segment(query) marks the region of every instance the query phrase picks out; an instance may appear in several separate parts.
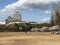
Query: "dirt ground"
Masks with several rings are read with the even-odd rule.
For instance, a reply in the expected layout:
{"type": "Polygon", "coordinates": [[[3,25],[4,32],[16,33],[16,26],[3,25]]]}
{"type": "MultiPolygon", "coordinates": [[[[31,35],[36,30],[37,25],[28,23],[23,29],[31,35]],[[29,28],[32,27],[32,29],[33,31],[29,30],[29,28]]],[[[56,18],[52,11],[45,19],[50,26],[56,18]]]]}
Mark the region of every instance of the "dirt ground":
{"type": "Polygon", "coordinates": [[[51,33],[43,32],[29,32],[26,34],[23,32],[9,32],[1,33],[0,31],[0,45],[60,45],[60,35],[52,35],[51,33]]]}

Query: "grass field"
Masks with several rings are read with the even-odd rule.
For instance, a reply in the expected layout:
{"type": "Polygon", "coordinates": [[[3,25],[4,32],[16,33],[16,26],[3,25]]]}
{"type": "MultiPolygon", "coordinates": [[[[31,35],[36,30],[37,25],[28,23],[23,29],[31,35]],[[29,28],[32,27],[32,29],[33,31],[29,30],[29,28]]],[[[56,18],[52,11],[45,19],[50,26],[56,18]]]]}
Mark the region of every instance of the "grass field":
{"type": "Polygon", "coordinates": [[[0,45],[60,45],[60,35],[52,35],[51,33],[45,32],[29,32],[26,34],[23,32],[7,32],[1,33],[0,31],[0,45]]]}

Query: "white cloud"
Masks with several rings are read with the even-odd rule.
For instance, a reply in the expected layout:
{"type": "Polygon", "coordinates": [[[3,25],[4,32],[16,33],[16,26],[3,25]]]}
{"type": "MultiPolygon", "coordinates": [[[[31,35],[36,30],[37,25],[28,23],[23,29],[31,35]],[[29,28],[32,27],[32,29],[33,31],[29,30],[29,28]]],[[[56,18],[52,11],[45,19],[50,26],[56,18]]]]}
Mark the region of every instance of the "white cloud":
{"type": "MultiPolygon", "coordinates": [[[[23,10],[24,9],[47,9],[49,5],[48,4],[52,2],[56,2],[60,0],[18,0],[17,2],[10,4],[6,5],[4,8],[0,10],[1,13],[7,13],[13,11],[17,9],[23,10]]],[[[46,11],[46,13],[50,13],[48,12],[46,11]]]]}
{"type": "Polygon", "coordinates": [[[5,24],[5,22],[0,22],[0,24],[5,24]]]}
{"type": "Polygon", "coordinates": [[[46,22],[49,23],[50,22],[50,18],[44,18],[42,21],[42,23],[46,22]]]}
{"type": "Polygon", "coordinates": [[[46,10],[45,13],[46,14],[51,14],[51,11],[46,10]]]}

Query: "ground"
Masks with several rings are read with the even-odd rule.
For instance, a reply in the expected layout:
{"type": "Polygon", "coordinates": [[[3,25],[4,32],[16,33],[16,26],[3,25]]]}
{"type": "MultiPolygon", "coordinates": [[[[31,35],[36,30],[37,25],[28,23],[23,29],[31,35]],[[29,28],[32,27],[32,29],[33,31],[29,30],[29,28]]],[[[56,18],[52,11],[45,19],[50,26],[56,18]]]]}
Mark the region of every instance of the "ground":
{"type": "Polygon", "coordinates": [[[5,33],[0,32],[0,45],[60,45],[60,35],[53,35],[49,32],[29,32],[26,34],[23,32],[3,32],[5,33]]]}

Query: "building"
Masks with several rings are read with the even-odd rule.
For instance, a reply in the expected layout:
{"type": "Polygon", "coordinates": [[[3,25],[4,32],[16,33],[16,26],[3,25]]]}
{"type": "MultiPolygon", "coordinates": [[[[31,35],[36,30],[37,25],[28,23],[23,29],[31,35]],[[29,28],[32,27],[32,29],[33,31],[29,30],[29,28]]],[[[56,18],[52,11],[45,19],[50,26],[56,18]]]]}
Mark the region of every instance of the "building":
{"type": "Polygon", "coordinates": [[[7,24],[13,21],[13,19],[10,15],[6,20],[6,24],[7,24]]]}
{"type": "Polygon", "coordinates": [[[16,22],[20,22],[21,20],[21,14],[20,13],[16,11],[13,16],[13,21],[16,22]]]}
{"type": "Polygon", "coordinates": [[[13,16],[14,17],[9,16],[6,20],[6,24],[10,23],[11,22],[21,22],[21,14],[17,11],[16,11],[13,16]]]}

